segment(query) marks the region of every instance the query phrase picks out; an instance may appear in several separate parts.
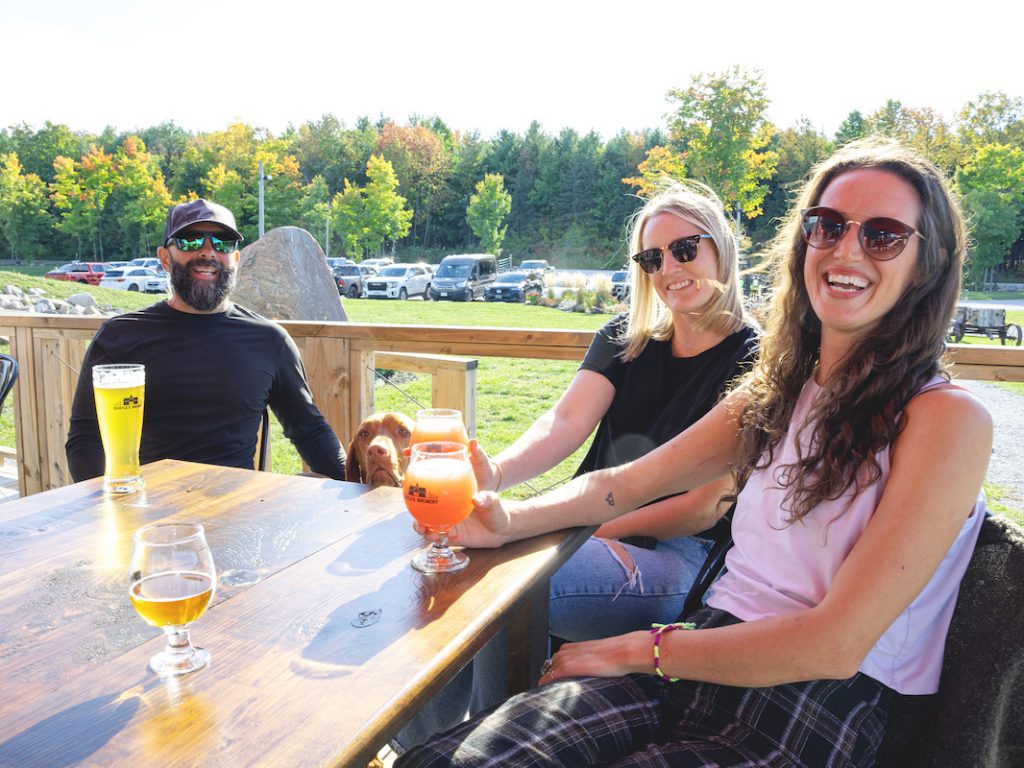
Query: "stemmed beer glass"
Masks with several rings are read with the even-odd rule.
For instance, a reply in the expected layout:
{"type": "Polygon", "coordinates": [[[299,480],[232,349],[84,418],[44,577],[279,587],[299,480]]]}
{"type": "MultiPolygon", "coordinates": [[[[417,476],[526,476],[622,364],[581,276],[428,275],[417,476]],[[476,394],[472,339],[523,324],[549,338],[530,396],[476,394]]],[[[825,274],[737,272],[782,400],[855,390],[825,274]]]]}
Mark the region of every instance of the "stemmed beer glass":
{"type": "Polygon", "coordinates": [[[129,579],[129,595],[134,608],[146,622],[164,630],[167,642],[166,648],[150,660],[150,668],[161,677],[181,675],[201,668],[209,662],[210,652],[192,646],[189,635],[189,625],[205,612],[214,594],[215,572],[212,554],[205,538],[203,526],[197,523],[162,523],[142,527],[135,532],[129,579]]]}
{"type": "Polygon", "coordinates": [[[408,510],[420,524],[436,532],[440,538],[426,549],[416,554],[412,561],[413,567],[425,573],[443,573],[461,570],[468,565],[469,558],[465,553],[452,550],[448,544],[447,533],[471,513],[472,499],[477,490],[476,481],[465,444],[447,441],[415,443],[411,449],[411,456],[403,484],[404,499],[408,510]]]}
{"type": "Polygon", "coordinates": [[[431,408],[418,411],[414,429],[409,444],[443,441],[459,442],[468,447],[469,439],[463,420],[461,411],[455,409],[431,408]]]}

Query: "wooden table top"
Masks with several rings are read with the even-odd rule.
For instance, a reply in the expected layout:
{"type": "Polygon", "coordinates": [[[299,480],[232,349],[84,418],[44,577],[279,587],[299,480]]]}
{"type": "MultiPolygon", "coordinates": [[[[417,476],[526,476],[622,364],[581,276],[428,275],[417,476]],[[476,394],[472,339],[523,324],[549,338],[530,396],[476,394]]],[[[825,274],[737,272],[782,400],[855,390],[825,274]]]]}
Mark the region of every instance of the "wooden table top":
{"type": "Polygon", "coordinates": [[[98,479],[0,504],[0,766],[362,766],[495,632],[521,612],[524,601],[546,598],[546,579],[587,538],[585,529],[548,534],[494,550],[472,550],[470,567],[457,574],[425,575],[411,568],[410,557],[424,542],[413,530],[399,490],[164,460],[145,467],[146,494],[118,500],[104,499],[98,479]],[[203,522],[218,570],[252,569],[262,577],[254,586],[219,587],[210,608],[192,627],[192,642],[211,651],[210,667],[164,682],[147,669],[148,659],[165,645],[162,632],[145,624],[132,608],[126,591],[132,532],[140,526],[165,519],[203,522]]]}

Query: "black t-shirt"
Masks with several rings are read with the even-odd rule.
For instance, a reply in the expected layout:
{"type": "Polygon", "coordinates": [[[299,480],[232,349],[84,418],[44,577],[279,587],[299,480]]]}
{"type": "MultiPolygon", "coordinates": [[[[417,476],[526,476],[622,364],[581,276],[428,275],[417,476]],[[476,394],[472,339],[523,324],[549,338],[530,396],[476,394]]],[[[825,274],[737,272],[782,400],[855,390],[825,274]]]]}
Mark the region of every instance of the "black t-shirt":
{"type": "Polygon", "coordinates": [[[670,341],[649,341],[639,356],[626,363],[617,356],[623,347],[617,340],[626,326],[626,315],[620,315],[603,326],[595,337],[580,368],[598,373],[606,377],[616,389],[613,401],[598,427],[589,451],[578,469],[577,474],[622,464],[636,459],[675,437],[702,417],[718,402],[730,383],[747,370],[756,357],[758,344],[757,330],[746,326],[727,337],[715,346],[693,357],[674,357],[670,341]]]}
{"type": "Polygon", "coordinates": [[[140,363],[146,366],[146,386],[140,458],[143,464],[167,458],[252,469],[262,413],[269,406],[312,471],[344,480],[344,452],[336,435],[314,404],[295,343],[280,326],[243,307],[233,305],[224,313],[198,314],[180,312],[161,302],[148,308],[109,319],[101,327],[87,351],[74,400],[66,449],[71,476],[77,481],[103,474],[104,456],[98,430],[90,367],[103,363],[140,363]]]}

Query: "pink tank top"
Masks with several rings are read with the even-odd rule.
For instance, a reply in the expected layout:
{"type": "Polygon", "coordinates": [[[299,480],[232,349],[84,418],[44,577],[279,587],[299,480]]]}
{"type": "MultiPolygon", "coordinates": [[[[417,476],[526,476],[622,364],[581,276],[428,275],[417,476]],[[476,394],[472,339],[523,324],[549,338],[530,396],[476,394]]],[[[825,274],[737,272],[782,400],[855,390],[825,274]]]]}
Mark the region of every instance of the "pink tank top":
{"type": "MultiPolygon", "coordinates": [[[[823,599],[837,571],[867,525],[882,496],[891,471],[889,447],[877,453],[881,477],[855,497],[850,489],[834,501],[825,501],[800,522],[788,525],[782,507],[785,491],[773,478],[780,467],[795,462],[798,433],[805,450],[810,430],[789,430],[770,467],[754,472],[739,497],[732,526],[735,544],[726,557],[727,571],[715,585],[707,604],[748,621],[785,614],[813,607],[823,599]]],[[[974,548],[986,510],[984,494],[980,492],[970,517],[965,522],[949,552],[922,592],[888,629],[866,657],[859,671],[904,694],[928,694],[938,690],[945,640],[960,584],[974,548]]],[[[804,425],[807,413],[821,389],[812,379],[804,385],[790,424],[804,425]]],[[[947,382],[937,376],[921,389],[925,391],[947,382]]]]}

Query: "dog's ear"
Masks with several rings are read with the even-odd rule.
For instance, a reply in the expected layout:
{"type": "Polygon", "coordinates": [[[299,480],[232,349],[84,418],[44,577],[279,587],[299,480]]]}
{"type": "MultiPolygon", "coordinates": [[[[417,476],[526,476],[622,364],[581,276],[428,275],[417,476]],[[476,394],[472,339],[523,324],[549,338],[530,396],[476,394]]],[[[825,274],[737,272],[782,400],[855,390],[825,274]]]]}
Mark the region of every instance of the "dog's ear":
{"type": "Polygon", "coordinates": [[[348,450],[346,464],[346,473],[345,480],[352,482],[364,482],[363,473],[363,469],[359,462],[357,446],[357,439],[353,438],[349,445],[348,450]]]}

